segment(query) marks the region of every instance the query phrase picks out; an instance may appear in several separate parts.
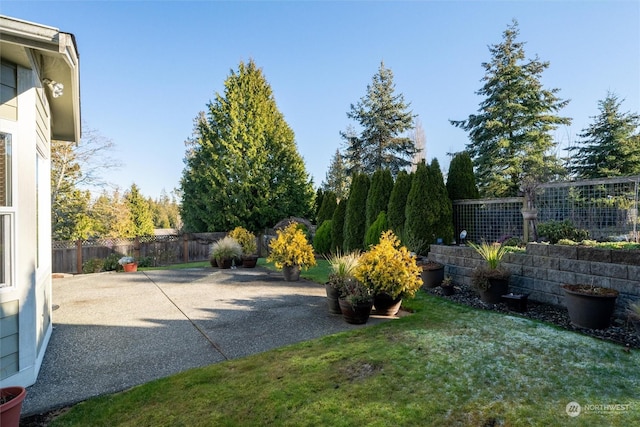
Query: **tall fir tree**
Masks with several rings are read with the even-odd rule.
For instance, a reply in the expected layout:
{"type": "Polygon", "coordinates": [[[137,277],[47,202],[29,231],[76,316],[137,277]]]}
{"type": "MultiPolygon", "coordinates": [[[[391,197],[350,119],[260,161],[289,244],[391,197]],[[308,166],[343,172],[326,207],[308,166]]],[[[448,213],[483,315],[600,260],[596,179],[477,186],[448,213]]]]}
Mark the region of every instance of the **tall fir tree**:
{"type": "Polygon", "coordinates": [[[450,200],[471,199],[479,199],[479,194],[473,169],[473,163],[467,151],[462,151],[454,155],[450,163],[446,184],[447,192],[450,200]]]}
{"type": "MultiPolygon", "coordinates": [[[[400,171],[397,177],[389,199],[389,204],[387,210],[387,219],[389,228],[398,236],[402,236],[405,222],[405,211],[407,202],[407,198],[410,190],[413,176],[405,171],[400,171]]],[[[421,160],[418,164],[422,163],[421,160]]]]}
{"type": "Polygon", "coordinates": [[[148,202],[140,192],[139,188],[136,184],[132,184],[129,190],[125,193],[124,198],[129,209],[131,217],[133,232],[134,236],[146,236],[154,234],[154,227],[151,209],[148,202]]]}
{"type": "Polygon", "coordinates": [[[312,183],[305,169],[304,162],[297,149],[293,132],[278,109],[271,89],[262,72],[253,61],[239,63],[238,71],[232,71],[225,83],[224,93],[216,95],[215,101],[209,103],[207,112],[197,115],[193,137],[187,143],[186,165],[181,182],[182,192],[182,217],[187,231],[219,231],[232,229],[240,225],[254,231],[273,225],[284,217],[312,215],[313,192],[312,183]]]}
{"type": "Polygon", "coordinates": [[[525,177],[532,177],[540,181],[546,181],[565,171],[553,151],[556,147],[551,133],[561,125],[569,125],[572,119],[559,116],[558,112],[570,101],[557,98],[558,89],[544,89],[541,82],[542,72],[549,67],[549,62],[542,62],[537,59],[525,60],[524,43],[516,40],[519,34],[518,24],[516,20],[504,31],[502,43],[490,46],[491,62],[481,64],[485,70],[484,84],[477,94],[484,97],[477,114],[471,115],[465,120],[451,120],[452,124],[468,132],[470,141],[466,148],[474,162],[480,192],[483,196],[504,197],[517,195],[522,181],[525,177]]]}
{"type": "Polygon", "coordinates": [[[364,242],[366,230],[366,214],[365,209],[370,182],[369,177],[365,174],[359,174],[353,177],[345,215],[344,232],[344,240],[343,249],[347,252],[364,249],[364,242]]]}
{"type": "Polygon", "coordinates": [[[332,225],[331,234],[332,241],[331,246],[331,251],[334,253],[338,253],[343,252],[344,244],[344,228],[346,212],[347,205],[348,199],[345,198],[339,201],[333,215],[331,225],[332,225]]]}
{"type": "Polygon", "coordinates": [[[344,162],[347,175],[351,178],[360,173],[365,172],[365,167],[364,163],[365,159],[365,151],[364,142],[358,135],[353,125],[348,125],[347,130],[340,132],[340,135],[343,140],[344,152],[341,154],[344,162]]]}
{"type": "Polygon", "coordinates": [[[378,217],[381,211],[386,213],[394,183],[391,173],[388,169],[380,169],[375,171],[371,179],[371,183],[367,197],[366,208],[366,228],[368,229],[378,217]]]}
{"type": "Polygon", "coordinates": [[[373,76],[372,83],[367,86],[367,94],[356,104],[351,105],[347,117],[356,121],[362,129],[360,136],[347,140],[348,146],[347,152],[361,152],[362,166],[362,171],[370,175],[379,169],[389,169],[394,177],[403,169],[411,166],[413,157],[417,151],[413,140],[402,134],[412,129],[414,117],[402,94],[396,94],[392,71],[384,66],[382,62],[377,73],[373,76]],[[351,146],[355,144],[357,149],[351,146]]]}
{"type": "Polygon", "coordinates": [[[342,200],[348,196],[349,183],[350,181],[342,154],[339,149],[336,149],[334,156],[333,156],[324,180],[321,187],[324,191],[330,191],[334,192],[338,200],[342,200]]]}
{"type": "Polygon", "coordinates": [[[628,112],[620,112],[622,101],[613,93],[609,92],[604,100],[598,102],[600,114],[593,117],[593,122],[578,135],[581,139],[576,145],[568,149],[571,154],[568,163],[568,170],[577,177],[584,179],[617,176],[626,176],[640,174],[640,114],[628,112]]]}

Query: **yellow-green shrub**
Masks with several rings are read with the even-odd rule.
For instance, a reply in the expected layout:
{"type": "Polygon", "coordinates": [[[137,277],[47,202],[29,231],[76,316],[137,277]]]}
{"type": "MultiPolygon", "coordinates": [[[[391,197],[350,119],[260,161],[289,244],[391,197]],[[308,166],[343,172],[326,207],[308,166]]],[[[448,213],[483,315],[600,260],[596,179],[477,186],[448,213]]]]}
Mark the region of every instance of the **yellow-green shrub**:
{"type": "Polygon", "coordinates": [[[267,259],[268,262],[273,262],[277,268],[281,268],[285,266],[291,266],[298,265],[304,268],[307,268],[316,264],[313,248],[308,242],[303,231],[298,227],[297,223],[291,223],[283,230],[278,230],[276,239],[273,239],[270,244],[270,253],[267,259]]]}

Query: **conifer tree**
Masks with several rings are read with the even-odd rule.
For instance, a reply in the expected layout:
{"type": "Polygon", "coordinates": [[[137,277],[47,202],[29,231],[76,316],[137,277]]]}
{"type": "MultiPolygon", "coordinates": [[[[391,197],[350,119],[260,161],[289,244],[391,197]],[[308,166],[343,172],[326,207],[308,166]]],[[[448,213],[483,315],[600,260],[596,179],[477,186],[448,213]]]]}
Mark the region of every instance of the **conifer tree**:
{"type": "MultiPolygon", "coordinates": [[[[431,243],[434,239],[435,233],[433,226],[435,220],[433,216],[433,211],[430,206],[433,195],[430,191],[431,183],[431,174],[429,169],[424,160],[418,164],[414,173],[410,190],[408,194],[405,214],[404,237],[415,242],[419,241],[427,243],[431,243]]],[[[428,245],[420,248],[411,248],[420,253],[425,253],[428,249],[428,245]]]]}
{"type": "Polygon", "coordinates": [[[322,204],[319,210],[318,215],[316,220],[316,224],[320,225],[326,220],[331,220],[334,212],[337,206],[337,199],[335,193],[331,191],[324,192],[322,204]]]}
{"type": "Polygon", "coordinates": [[[410,174],[405,171],[400,171],[397,177],[389,199],[389,204],[387,210],[387,219],[389,228],[398,236],[402,236],[405,222],[405,212],[407,201],[407,197],[411,188],[413,174],[410,174]]]}
{"type": "Polygon", "coordinates": [[[133,230],[132,231],[134,236],[146,236],[154,234],[154,228],[152,214],[148,201],[141,194],[136,184],[132,184],[128,192],[126,192],[124,198],[128,207],[130,212],[133,230]]]}
{"type": "MultiPolygon", "coordinates": [[[[324,195],[324,191],[322,187],[319,187],[316,191],[315,198],[314,196],[313,218],[317,220],[323,201],[324,195]]],[[[319,223],[317,223],[317,225],[322,225],[319,223]]]]}
{"type": "Polygon", "coordinates": [[[366,209],[366,228],[368,229],[377,218],[380,213],[387,210],[391,193],[394,185],[391,173],[388,169],[380,169],[373,173],[367,198],[366,209]]]}
{"type": "Polygon", "coordinates": [[[640,114],[628,112],[624,113],[620,111],[622,101],[614,94],[609,92],[604,100],[598,102],[600,114],[593,117],[594,121],[578,135],[581,139],[576,146],[569,148],[569,153],[575,153],[569,158],[568,170],[577,177],[584,179],[617,176],[626,176],[640,174],[640,114]]]}
{"type": "Polygon", "coordinates": [[[215,100],[208,104],[207,112],[197,115],[193,137],[187,143],[186,165],[181,182],[182,192],[182,216],[186,231],[215,231],[230,230],[240,225],[253,231],[262,229],[290,216],[312,216],[313,189],[302,158],[298,153],[293,132],[278,109],[270,86],[260,70],[253,61],[241,64],[226,80],[224,94],[217,94],[215,100]]]}
{"type": "Polygon", "coordinates": [[[571,119],[559,116],[558,112],[570,101],[557,98],[558,89],[544,89],[541,82],[542,73],[550,64],[537,59],[525,60],[524,43],[517,41],[519,31],[516,20],[504,31],[502,43],[490,46],[491,62],[481,64],[485,70],[484,84],[477,94],[486,97],[481,103],[477,114],[470,115],[467,120],[451,120],[452,124],[468,132],[470,141],[466,148],[474,162],[480,193],[486,197],[499,197],[516,196],[523,178],[530,177],[544,181],[564,172],[553,151],[556,146],[551,133],[559,126],[571,124],[571,119]]]}
{"type": "Polygon", "coordinates": [[[447,178],[446,187],[450,200],[471,199],[475,199],[479,198],[479,194],[473,169],[473,163],[467,151],[463,151],[455,154],[450,163],[447,178]]]}
{"type": "Polygon", "coordinates": [[[347,153],[357,152],[362,162],[362,171],[370,175],[379,169],[389,169],[394,177],[401,170],[411,166],[412,160],[417,150],[412,139],[402,135],[413,127],[413,115],[402,94],[396,94],[392,71],[381,62],[378,73],[373,76],[372,83],[367,86],[367,94],[356,104],[351,105],[347,117],[356,121],[362,129],[359,137],[352,137],[347,140],[347,153]]]}
{"type": "Polygon", "coordinates": [[[347,252],[364,249],[364,242],[366,230],[366,203],[370,182],[367,174],[358,174],[353,178],[345,214],[344,233],[344,244],[343,249],[347,252]]]}
{"type": "Polygon", "coordinates": [[[337,200],[341,200],[348,196],[349,178],[342,155],[339,149],[336,149],[336,152],[333,157],[321,187],[325,191],[331,191],[335,193],[337,200]]]}
{"type": "Polygon", "coordinates": [[[344,198],[338,202],[338,204],[334,212],[331,223],[332,227],[331,232],[331,251],[334,253],[343,252],[344,244],[344,226],[345,222],[346,210],[348,199],[344,198]]]}
{"type": "Polygon", "coordinates": [[[446,188],[438,160],[434,158],[429,166],[429,170],[431,177],[432,186],[429,198],[432,202],[433,216],[434,220],[433,227],[436,240],[441,238],[443,244],[449,244],[454,240],[452,203],[446,188]]]}
{"type": "Polygon", "coordinates": [[[388,226],[386,214],[384,211],[381,211],[374,222],[372,224],[367,230],[365,240],[365,247],[368,248],[373,245],[377,245],[379,243],[381,234],[388,230],[388,226]]]}

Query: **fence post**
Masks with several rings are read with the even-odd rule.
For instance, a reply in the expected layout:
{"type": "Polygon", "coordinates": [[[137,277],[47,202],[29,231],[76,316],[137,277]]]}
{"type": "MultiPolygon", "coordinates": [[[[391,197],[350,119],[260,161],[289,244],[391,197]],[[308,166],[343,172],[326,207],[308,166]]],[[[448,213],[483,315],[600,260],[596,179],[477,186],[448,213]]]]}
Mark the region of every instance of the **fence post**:
{"type": "Polygon", "coordinates": [[[189,245],[187,233],[183,234],[183,262],[188,264],[189,260],[189,245]]]}
{"type": "Polygon", "coordinates": [[[133,253],[134,258],[138,259],[139,261],[140,257],[140,243],[139,238],[137,235],[134,240],[134,255],[133,253]]]}
{"type": "Polygon", "coordinates": [[[81,274],[83,273],[82,266],[83,261],[82,258],[82,241],[83,240],[80,239],[76,240],[76,272],[77,274],[81,274]]]}

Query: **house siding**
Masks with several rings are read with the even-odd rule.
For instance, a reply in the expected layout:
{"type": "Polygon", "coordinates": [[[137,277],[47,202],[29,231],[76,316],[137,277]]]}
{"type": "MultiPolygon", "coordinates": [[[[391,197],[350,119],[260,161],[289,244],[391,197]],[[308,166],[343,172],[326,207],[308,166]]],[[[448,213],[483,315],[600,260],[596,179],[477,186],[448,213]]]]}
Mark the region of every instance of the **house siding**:
{"type": "Polygon", "coordinates": [[[8,377],[18,372],[19,366],[19,300],[5,302],[0,304],[0,380],[8,377]]]}
{"type": "Polygon", "coordinates": [[[16,65],[3,61],[0,65],[0,117],[8,120],[17,121],[18,119],[18,109],[17,86],[16,65]]]}

